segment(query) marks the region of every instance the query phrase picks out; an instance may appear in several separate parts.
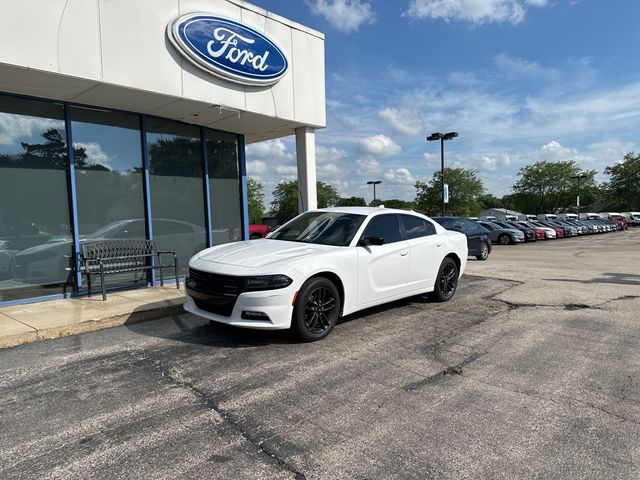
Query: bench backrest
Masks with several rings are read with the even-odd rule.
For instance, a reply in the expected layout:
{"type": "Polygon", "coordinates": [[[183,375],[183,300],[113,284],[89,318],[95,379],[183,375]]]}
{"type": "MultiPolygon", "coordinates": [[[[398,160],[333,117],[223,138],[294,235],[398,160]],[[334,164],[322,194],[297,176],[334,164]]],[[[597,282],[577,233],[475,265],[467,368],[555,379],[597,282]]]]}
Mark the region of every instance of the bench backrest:
{"type": "Polygon", "coordinates": [[[137,265],[141,266],[145,265],[149,257],[157,254],[158,249],[155,240],[133,239],[114,239],[110,240],[103,240],[89,241],[81,243],[81,257],[83,262],[100,259],[105,267],[114,266],[133,266],[137,265]]]}

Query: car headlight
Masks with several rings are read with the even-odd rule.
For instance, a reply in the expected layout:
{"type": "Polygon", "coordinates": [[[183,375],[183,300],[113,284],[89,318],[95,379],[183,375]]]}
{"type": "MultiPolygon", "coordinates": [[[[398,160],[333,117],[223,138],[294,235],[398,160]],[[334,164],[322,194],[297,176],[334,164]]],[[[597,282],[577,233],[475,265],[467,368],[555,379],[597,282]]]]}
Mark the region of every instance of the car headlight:
{"type": "Polygon", "coordinates": [[[266,275],[246,277],[245,291],[256,291],[271,290],[285,288],[292,283],[292,279],[285,275],[279,274],[275,275],[266,275]]]}

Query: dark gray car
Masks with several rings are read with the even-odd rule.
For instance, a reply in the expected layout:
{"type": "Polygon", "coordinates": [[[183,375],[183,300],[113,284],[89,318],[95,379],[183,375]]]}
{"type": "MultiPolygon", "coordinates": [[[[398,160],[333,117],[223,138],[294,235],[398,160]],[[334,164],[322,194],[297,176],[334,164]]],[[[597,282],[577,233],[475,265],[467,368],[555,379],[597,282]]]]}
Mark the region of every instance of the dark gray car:
{"type": "Polygon", "coordinates": [[[490,231],[490,236],[493,243],[497,243],[502,245],[506,245],[520,243],[525,243],[525,234],[520,230],[513,228],[505,228],[493,222],[479,221],[479,223],[490,231]]]}

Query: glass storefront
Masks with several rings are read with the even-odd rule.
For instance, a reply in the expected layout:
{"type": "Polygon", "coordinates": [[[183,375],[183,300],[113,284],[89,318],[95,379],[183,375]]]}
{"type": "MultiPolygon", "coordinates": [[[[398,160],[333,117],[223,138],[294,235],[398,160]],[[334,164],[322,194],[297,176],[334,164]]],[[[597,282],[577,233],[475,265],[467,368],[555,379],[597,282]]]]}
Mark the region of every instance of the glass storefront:
{"type": "MultiPolygon", "coordinates": [[[[73,136],[77,203],[80,242],[96,240],[117,239],[144,239],[146,235],[144,207],[142,148],[140,129],[140,120],[137,115],[78,107],[71,107],[70,111],[73,136]]],[[[105,278],[110,285],[147,280],[144,271],[129,274],[109,275],[105,278]]]]}
{"type": "Polygon", "coordinates": [[[242,238],[241,205],[238,145],[236,136],[222,132],[207,130],[206,135],[207,158],[209,179],[210,203],[213,231],[213,244],[219,244],[238,240],[242,238]],[[217,208],[213,205],[225,205],[225,209],[217,208]]]}
{"type": "MultiPolygon", "coordinates": [[[[146,238],[145,173],[143,161],[143,137],[146,141],[152,234],[162,250],[176,250],[182,273],[186,271],[188,259],[196,252],[208,246],[205,218],[210,217],[213,245],[242,239],[242,201],[240,188],[238,140],[234,135],[153,117],[0,94],[0,302],[77,291],[71,271],[73,252],[72,208],[76,209],[78,224],[76,229],[79,242],[96,239],[146,238]],[[71,179],[66,134],[72,137],[75,174],[71,179]],[[209,191],[210,203],[205,205],[205,186],[209,191]],[[140,132],[143,119],[147,131],[140,132]]],[[[143,275],[109,279],[110,284],[145,280],[143,275]]]]}
{"type": "Polygon", "coordinates": [[[68,286],[71,277],[68,270],[71,254],[71,237],[67,183],[68,158],[64,117],[64,108],[62,104],[0,96],[0,302],[29,297],[60,293],[68,286]]]}
{"type": "Polygon", "coordinates": [[[153,233],[161,250],[173,251],[177,253],[180,274],[187,271],[187,263],[190,257],[206,247],[206,237],[204,205],[202,147],[199,128],[193,126],[156,118],[149,118],[147,125],[147,152],[148,150],[153,233]]]}

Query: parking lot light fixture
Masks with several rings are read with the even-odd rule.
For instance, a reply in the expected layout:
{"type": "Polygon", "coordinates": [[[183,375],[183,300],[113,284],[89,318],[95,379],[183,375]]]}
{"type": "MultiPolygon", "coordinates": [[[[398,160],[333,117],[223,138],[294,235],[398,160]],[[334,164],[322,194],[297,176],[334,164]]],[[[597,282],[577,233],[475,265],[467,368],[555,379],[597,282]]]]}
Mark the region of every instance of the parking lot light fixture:
{"type": "Polygon", "coordinates": [[[445,217],[445,191],[444,168],[444,141],[450,140],[459,136],[458,132],[453,131],[444,134],[437,132],[431,134],[425,139],[428,141],[433,141],[440,140],[441,152],[441,185],[442,207],[442,216],[445,217]]]}
{"type": "Polygon", "coordinates": [[[376,185],[380,184],[383,182],[380,180],[377,180],[373,181],[368,181],[367,184],[369,185],[373,185],[373,200],[375,203],[376,199],[376,185]]]}
{"type": "Polygon", "coordinates": [[[576,201],[577,207],[577,212],[578,220],[580,217],[580,180],[588,177],[587,176],[586,174],[578,174],[580,175],[576,175],[569,177],[572,179],[577,179],[577,197],[576,201]]]}

